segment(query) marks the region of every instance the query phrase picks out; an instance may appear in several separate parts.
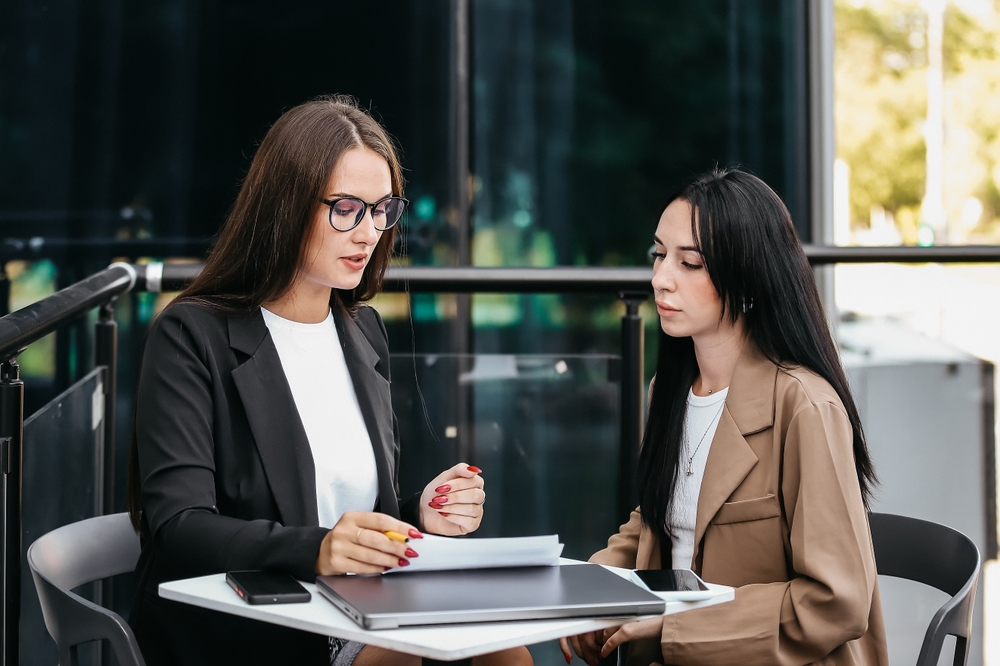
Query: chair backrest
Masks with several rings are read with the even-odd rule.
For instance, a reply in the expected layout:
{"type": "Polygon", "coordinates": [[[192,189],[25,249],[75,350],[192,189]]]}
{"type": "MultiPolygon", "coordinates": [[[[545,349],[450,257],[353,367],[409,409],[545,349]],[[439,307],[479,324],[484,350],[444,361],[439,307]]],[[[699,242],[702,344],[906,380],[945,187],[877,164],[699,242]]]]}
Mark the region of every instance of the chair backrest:
{"type": "Polygon", "coordinates": [[[878,573],[923,583],[938,589],[952,596],[935,614],[927,630],[917,661],[917,666],[933,666],[937,664],[946,634],[956,636],[954,664],[958,666],[967,663],[976,591],[981,563],[979,551],[974,542],[962,533],[949,527],[927,521],[891,514],[870,513],[869,517],[878,573]]]}
{"type": "Polygon", "coordinates": [[[77,645],[102,639],[109,641],[120,666],[146,666],[130,627],[120,616],[75,594],[71,590],[81,585],[134,570],[140,551],[139,538],[133,530],[127,514],[123,513],[84,520],[61,527],[38,538],[28,549],[27,561],[33,577],[46,627],[58,646],[60,666],[77,666],[77,645]]]}

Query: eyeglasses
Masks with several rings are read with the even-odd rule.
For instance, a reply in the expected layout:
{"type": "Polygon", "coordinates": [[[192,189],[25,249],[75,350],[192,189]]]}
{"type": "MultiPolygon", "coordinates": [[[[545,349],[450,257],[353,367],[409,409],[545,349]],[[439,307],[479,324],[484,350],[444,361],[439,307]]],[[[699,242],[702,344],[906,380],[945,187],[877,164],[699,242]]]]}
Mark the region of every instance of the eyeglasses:
{"type": "Polygon", "coordinates": [[[357,197],[345,197],[320,201],[330,207],[329,222],[335,230],[344,232],[349,231],[357,227],[370,207],[374,228],[379,231],[384,231],[394,226],[399,220],[409,202],[406,198],[390,196],[374,203],[368,203],[357,197]]]}

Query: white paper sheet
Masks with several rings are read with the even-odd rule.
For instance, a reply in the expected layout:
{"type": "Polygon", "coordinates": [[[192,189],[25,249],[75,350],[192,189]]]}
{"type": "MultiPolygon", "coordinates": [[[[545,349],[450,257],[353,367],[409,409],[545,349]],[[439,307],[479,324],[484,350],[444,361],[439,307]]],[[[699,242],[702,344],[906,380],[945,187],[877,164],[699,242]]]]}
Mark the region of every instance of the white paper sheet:
{"type": "Polygon", "coordinates": [[[563,547],[556,535],[509,538],[453,538],[425,534],[423,539],[411,539],[408,545],[418,553],[418,557],[409,558],[410,566],[390,569],[387,573],[404,573],[410,571],[528,566],[557,566],[563,547]]]}

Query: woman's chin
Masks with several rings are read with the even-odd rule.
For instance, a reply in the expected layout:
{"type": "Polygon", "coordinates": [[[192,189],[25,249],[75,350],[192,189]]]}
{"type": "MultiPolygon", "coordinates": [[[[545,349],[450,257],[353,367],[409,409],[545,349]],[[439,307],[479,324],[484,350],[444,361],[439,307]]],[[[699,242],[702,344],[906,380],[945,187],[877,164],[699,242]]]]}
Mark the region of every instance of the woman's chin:
{"type": "Polygon", "coordinates": [[[347,276],[338,276],[338,278],[332,281],[332,287],[337,290],[348,291],[355,289],[360,285],[362,274],[358,273],[347,276]]]}
{"type": "Polygon", "coordinates": [[[677,338],[682,337],[689,337],[690,333],[684,327],[678,326],[676,322],[668,321],[664,321],[661,317],[661,330],[668,336],[677,338]]]}

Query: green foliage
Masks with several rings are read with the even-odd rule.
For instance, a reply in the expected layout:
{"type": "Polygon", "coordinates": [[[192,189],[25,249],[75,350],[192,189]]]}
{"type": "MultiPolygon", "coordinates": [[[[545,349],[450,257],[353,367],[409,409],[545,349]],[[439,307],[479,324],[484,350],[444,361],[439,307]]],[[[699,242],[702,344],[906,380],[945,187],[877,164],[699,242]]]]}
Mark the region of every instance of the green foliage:
{"type": "MultiPolygon", "coordinates": [[[[927,15],[918,1],[886,0],[864,3],[836,0],[835,104],[837,155],[850,166],[851,217],[855,226],[866,227],[871,208],[877,205],[894,214],[905,240],[912,237],[904,222],[918,213],[926,182],[926,148],[922,131],[927,111],[927,15]]],[[[997,27],[1000,23],[1000,11],[985,19],[970,17],[951,1],[945,11],[943,39],[946,189],[945,203],[950,224],[958,221],[963,203],[971,196],[979,197],[985,208],[983,224],[996,218],[1000,206],[991,174],[1000,157],[1000,52],[997,27]]],[[[997,235],[976,241],[1000,239],[997,235]]]]}
{"type": "Polygon", "coordinates": [[[961,73],[964,69],[964,61],[969,58],[991,60],[997,60],[997,41],[1000,37],[995,31],[989,30],[963,12],[955,4],[948,4],[945,13],[943,44],[943,56],[946,75],[961,73]]]}

